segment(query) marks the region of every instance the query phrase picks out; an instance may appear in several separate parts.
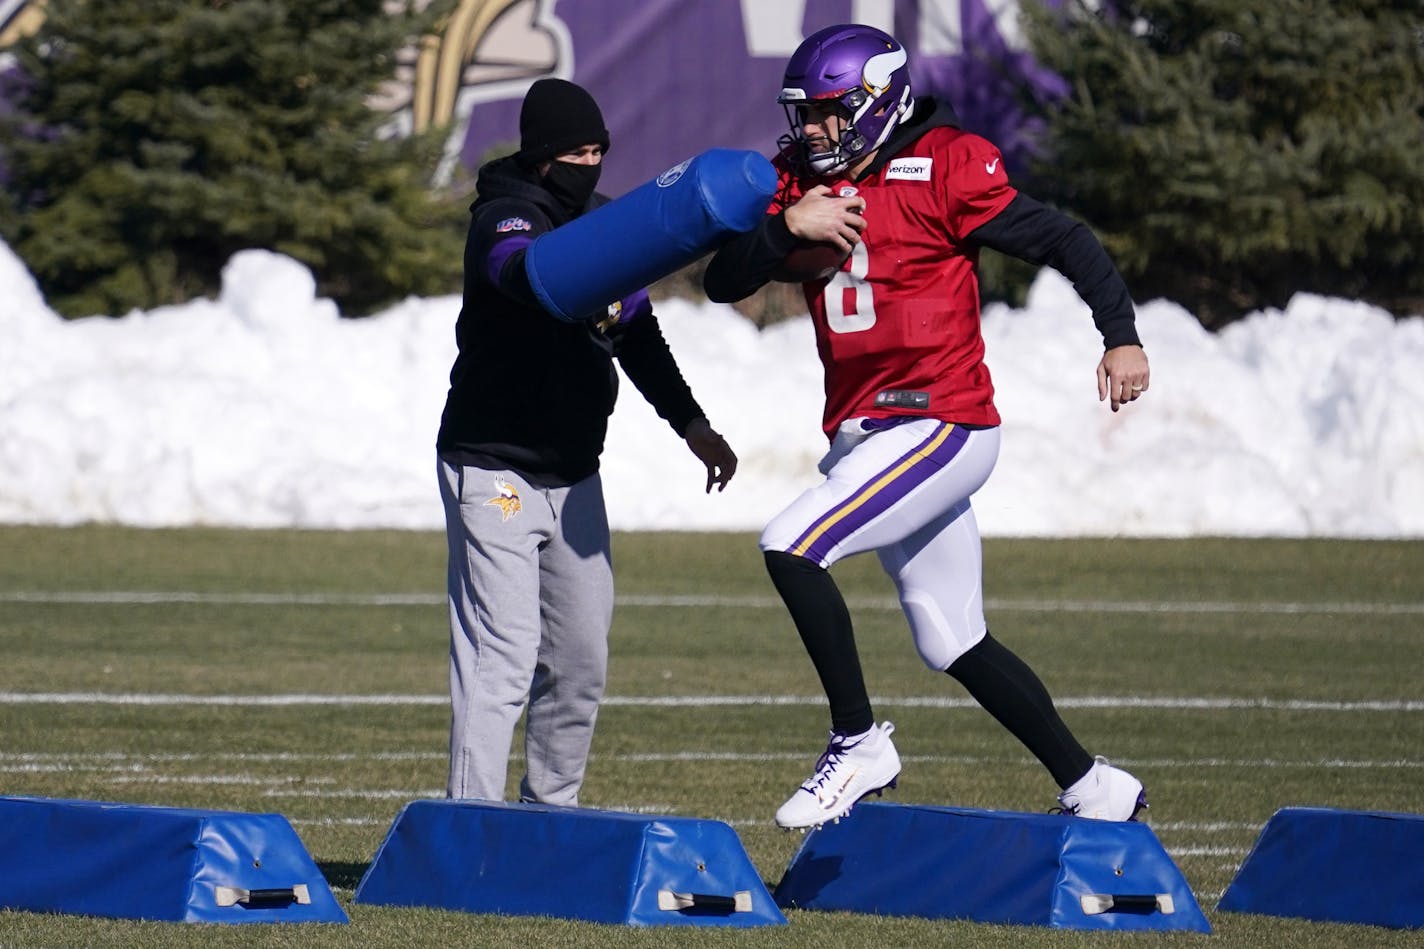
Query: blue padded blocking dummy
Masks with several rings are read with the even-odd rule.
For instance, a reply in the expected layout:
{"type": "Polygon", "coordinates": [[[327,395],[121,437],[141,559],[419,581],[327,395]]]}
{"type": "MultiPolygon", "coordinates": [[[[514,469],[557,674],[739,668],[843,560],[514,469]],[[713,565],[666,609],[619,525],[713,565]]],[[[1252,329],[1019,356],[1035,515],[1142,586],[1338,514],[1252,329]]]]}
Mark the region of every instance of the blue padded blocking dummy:
{"type": "Polygon", "coordinates": [[[1424,927],[1424,815],[1311,808],[1282,808],[1271,817],[1217,906],[1220,910],[1399,928],[1424,927]]]}
{"type": "Polygon", "coordinates": [[[1068,816],[873,803],[857,805],[848,817],[810,832],[776,888],[776,901],[784,907],[1094,930],[1212,930],[1185,880],[1147,824],[1106,822],[1068,816]]]}
{"type": "Polygon", "coordinates": [[[427,907],[475,913],[548,916],[614,924],[682,926],[699,925],[747,927],[786,923],[733,830],[723,822],[688,818],[652,817],[591,809],[467,800],[409,802],[397,817],[355,893],[355,903],[427,907]]]}
{"type": "Polygon", "coordinates": [[[752,229],[764,218],[778,179],[769,161],[755,152],[713,148],[679,164],[627,194],[536,238],[526,251],[525,266],[534,293],[545,309],[562,319],[574,321],[605,310],[608,305],[695,261],[734,234],[752,229]]]}
{"type": "Polygon", "coordinates": [[[58,799],[2,797],[0,805],[0,909],[181,922],[230,923],[289,922],[349,922],[288,820],[277,814],[254,814],[58,799]]]}

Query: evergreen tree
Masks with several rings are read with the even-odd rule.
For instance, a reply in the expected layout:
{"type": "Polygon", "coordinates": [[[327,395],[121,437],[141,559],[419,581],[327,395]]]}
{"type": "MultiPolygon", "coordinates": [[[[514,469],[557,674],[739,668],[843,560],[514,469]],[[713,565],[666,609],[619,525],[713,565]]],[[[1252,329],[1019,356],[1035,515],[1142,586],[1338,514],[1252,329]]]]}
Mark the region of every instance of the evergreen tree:
{"type": "Polygon", "coordinates": [[[1296,290],[1368,300],[1401,315],[1424,312],[1424,20],[1418,0],[1358,0],[1347,5],[1324,0],[1104,0],[1091,11],[1079,0],[1071,0],[1062,12],[1026,4],[1029,36],[1037,58],[1069,80],[1072,92],[1051,109],[1045,154],[1052,156],[1035,167],[1033,191],[1088,220],[1113,252],[1138,299],[1167,297],[1193,309],[1207,326],[1219,326],[1255,308],[1283,306],[1296,290]]]}
{"type": "Polygon", "coordinates": [[[428,185],[441,147],[436,135],[404,140],[380,136],[383,117],[367,107],[367,96],[393,75],[395,52],[428,21],[375,0],[48,0],[43,28],[15,48],[22,77],[13,113],[0,119],[0,165],[6,173],[0,233],[32,271],[53,308],[66,315],[113,314],[215,294],[223,265],[238,249],[267,247],[310,265],[321,293],[334,298],[346,313],[362,313],[407,295],[458,291],[467,203],[432,193],[428,185]]]}

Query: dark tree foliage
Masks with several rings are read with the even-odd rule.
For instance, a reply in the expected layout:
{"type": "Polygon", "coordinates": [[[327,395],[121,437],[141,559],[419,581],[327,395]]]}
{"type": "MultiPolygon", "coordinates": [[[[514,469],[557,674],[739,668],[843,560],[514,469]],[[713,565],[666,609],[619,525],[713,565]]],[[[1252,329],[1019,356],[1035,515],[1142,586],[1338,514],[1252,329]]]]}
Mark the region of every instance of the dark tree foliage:
{"type": "Polygon", "coordinates": [[[31,269],[52,307],[65,315],[114,314],[215,294],[228,258],[244,248],[267,248],[310,265],[320,288],[348,313],[363,313],[407,295],[457,292],[467,203],[434,193],[428,185],[441,147],[435,137],[396,139],[379,134],[384,117],[368,108],[366,97],[393,74],[395,51],[427,24],[422,16],[396,13],[379,0],[49,0],[43,29],[14,48],[22,78],[10,98],[14,111],[0,118],[0,165],[6,169],[0,233],[31,269]]]}
{"type": "Polygon", "coordinates": [[[1220,326],[1256,308],[1283,306],[1297,290],[1364,299],[1400,315],[1424,312],[1424,10],[1418,0],[1107,0],[1093,10],[1074,0],[1062,12],[1027,3],[1028,32],[1036,57],[1068,80],[1072,92],[1049,109],[1044,155],[1034,168],[1032,190],[1089,222],[1112,251],[1138,299],[1165,297],[1191,308],[1208,327],[1220,326]]]}

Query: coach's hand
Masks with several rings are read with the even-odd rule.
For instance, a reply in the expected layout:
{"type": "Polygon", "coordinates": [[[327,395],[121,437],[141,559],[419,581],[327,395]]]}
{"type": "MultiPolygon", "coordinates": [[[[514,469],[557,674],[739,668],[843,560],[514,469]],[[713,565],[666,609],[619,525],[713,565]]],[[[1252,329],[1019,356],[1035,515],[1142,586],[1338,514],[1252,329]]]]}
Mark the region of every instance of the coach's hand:
{"type": "Polygon", "coordinates": [[[706,493],[710,492],[715,483],[721,492],[734,475],[737,465],[737,457],[723,437],[713,429],[705,418],[698,418],[689,424],[684,434],[684,438],[690,450],[705,465],[707,472],[706,493]]]}
{"type": "Polygon", "coordinates": [[[1122,405],[1136,400],[1148,390],[1150,373],[1147,358],[1143,349],[1135,345],[1124,345],[1107,350],[1097,367],[1098,392],[1100,401],[1110,398],[1112,411],[1117,412],[1122,405]]]}

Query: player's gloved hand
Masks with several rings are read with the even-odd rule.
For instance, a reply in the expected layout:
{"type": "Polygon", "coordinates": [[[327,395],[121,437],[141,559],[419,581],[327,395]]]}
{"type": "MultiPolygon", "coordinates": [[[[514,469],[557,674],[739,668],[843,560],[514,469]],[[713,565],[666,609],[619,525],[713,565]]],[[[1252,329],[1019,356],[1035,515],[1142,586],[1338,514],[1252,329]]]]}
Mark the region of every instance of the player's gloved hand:
{"type": "Polygon", "coordinates": [[[605,327],[626,324],[634,320],[651,313],[651,304],[647,289],[643,288],[609,305],[606,317],[599,321],[600,326],[605,327]]]}

